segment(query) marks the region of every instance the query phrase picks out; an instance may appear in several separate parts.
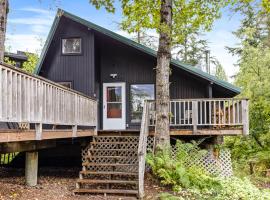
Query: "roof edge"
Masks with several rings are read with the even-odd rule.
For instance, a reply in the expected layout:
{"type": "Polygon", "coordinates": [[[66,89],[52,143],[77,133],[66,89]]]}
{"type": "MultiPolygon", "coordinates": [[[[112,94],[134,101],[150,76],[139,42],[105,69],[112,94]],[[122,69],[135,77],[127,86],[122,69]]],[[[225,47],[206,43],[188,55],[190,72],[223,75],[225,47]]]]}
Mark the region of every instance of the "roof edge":
{"type": "Polygon", "coordinates": [[[38,62],[34,71],[34,74],[38,75],[41,69],[41,67],[44,61],[45,57],[46,54],[53,38],[53,36],[59,23],[61,15],[62,15],[63,10],[59,9],[58,9],[55,17],[53,23],[49,32],[43,48],[41,53],[38,62]]]}
{"type": "MultiPolygon", "coordinates": [[[[94,30],[102,33],[125,44],[135,48],[138,50],[142,51],[152,56],[157,56],[157,52],[154,50],[150,48],[136,42],[130,39],[116,33],[100,26],[81,18],[66,11],[61,9],[58,9],[57,13],[50,31],[41,54],[39,61],[35,70],[35,73],[38,74],[44,61],[46,52],[47,52],[53,36],[56,30],[58,24],[62,15],[70,19],[88,27],[94,30]]],[[[181,68],[181,69],[198,76],[216,84],[229,90],[237,94],[241,94],[241,89],[228,82],[218,79],[218,78],[192,66],[181,62],[181,61],[172,58],[171,63],[177,67],[181,68]]]]}

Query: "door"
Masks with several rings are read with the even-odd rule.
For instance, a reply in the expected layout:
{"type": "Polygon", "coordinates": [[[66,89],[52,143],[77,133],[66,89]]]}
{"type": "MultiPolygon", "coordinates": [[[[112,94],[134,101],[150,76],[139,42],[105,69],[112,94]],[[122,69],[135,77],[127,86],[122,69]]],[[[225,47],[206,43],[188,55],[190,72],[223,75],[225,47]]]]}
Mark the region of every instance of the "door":
{"type": "Polygon", "coordinates": [[[125,83],[104,83],[103,86],[103,129],[106,130],[122,130],[126,128],[126,106],[125,83]]]}

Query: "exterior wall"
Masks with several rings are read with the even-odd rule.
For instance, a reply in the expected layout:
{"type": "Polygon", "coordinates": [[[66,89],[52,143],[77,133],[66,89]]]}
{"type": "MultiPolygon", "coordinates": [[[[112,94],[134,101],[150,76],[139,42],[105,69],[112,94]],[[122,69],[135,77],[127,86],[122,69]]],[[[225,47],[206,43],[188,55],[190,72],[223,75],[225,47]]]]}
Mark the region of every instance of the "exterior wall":
{"type": "Polygon", "coordinates": [[[90,96],[95,97],[95,72],[94,61],[95,63],[94,54],[94,36],[93,32],[89,30],[85,27],[64,17],[62,17],[60,21],[54,37],[52,42],[49,48],[41,70],[40,75],[41,75],[53,81],[58,82],[71,82],[72,88],[90,96]],[[72,37],[78,37],[82,38],[82,53],[78,55],[62,55],[61,46],[61,38],[70,38],[72,37]]]}
{"type": "MultiPolygon", "coordinates": [[[[130,116],[131,109],[130,96],[130,84],[155,84],[155,73],[156,59],[137,50],[120,43],[120,42],[110,40],[102,36],[98,36],[96,41],[97,63],[96,67],[99,68],[98,78],[99,86],[97,93],[99,93],[98,98],[100,101],[100,128],[102,128],[102,117],[103,107],[102,86],[103,83],[121,82],[126,82],[126,123],[130,129],[138,128],[140,124],[132,124],[130,116]],[[117,74],[117,78],[111,78],[109,74],[117,74]]],[[[187,98],[202,98],[206,97],[206,87],[207,83],[200,81],[178,69],[174,68],[172,70],[170,93],[172,99],[187,98]]]]}
{"type": "MultiPolygon", "coordinates": [[[[99,128],[102,129],[103,101],[102,90],[103,83],[126,82],[126,123],[129,129],[138,129],[140,124],[131,124],[130,84],[155,84],[155,74],[156,58],[108,37],[89,29],[82,25],[66,18],[62,16],[53,39],[46,55],[40,74],[41,75],[55,82],[72,82],[72,88],[92,97],[96,97],[99,102],[98,116],[99,122],[99,128]],[[62,55],[61,50],[61,38],[79,37],[82,38],[82,53],[79,55],[62,55]],[[117,74],[116,78],[111,78],[109,74],[117,74]]],[[[209,92],[209,81],[190,74],[176,67],[172,67],[171,83],[170,88],[170,94],[172,99],[194,98],[223,97],[230,97],[230,94],[226,94],[225,89],[220,89],[214,85],[211,85],[211,92],[209,92]]]]}

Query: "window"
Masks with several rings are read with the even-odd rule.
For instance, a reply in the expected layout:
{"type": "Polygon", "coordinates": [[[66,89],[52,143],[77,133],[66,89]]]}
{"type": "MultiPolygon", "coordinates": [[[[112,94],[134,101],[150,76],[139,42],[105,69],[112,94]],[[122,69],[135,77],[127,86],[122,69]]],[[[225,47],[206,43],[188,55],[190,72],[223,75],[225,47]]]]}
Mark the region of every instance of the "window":
{"type": "Polygon", "coordinates": [[[118,87],[107,87],[107,118],[121,118],[122,116],[122,94],[121,87],[117,86],[118,87]]]}
{"type": "Polygon", "coordinates": [[[138,84],[134,85],[131,85],[131,122],[134,123],[140,123],[141,121],[143,109],[144,100],[154,100],[155,96],[154,89],[154,84],[138,84]]]}
{"type": "Polygon", "coordinates": [[[71,82],[59,82],[57,83],[65,87],[70,88],[71,88],[71,84],[72,86],[71,82]]]}
{"type": "Polygon", "coordinates": [[[80,54],[81,52],[81,38],[70,38],[66,39],[62,39],[62,54],[80,54]]]}

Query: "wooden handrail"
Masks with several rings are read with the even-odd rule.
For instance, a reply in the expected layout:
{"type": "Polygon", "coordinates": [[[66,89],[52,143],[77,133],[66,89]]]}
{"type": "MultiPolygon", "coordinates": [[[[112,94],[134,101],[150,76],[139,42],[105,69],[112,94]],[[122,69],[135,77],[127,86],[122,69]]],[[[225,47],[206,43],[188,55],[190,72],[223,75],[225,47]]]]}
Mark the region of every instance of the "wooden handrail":
{"type": "Polygon", "coordinates": [[[87,126],[96,127],[97,123],[97,101],[80,93],[38,76],[29,74],[18,69],[5,64],[0,64],[0,122],[31,123],[36,124],[37,138],[40,138],[39,134],[42,130],[42,124],[65,125],[69,125],[73,126],[75,135],[77,126],[87,126]]]}
{"type": "Polygon", "coordinates": [[[139,197],[141,200],[144,196],[144,182],[145,164],[146,153],[147,143],[147,138],[149,134],[149,104],[146,100],[144,103],[142,119],[140,133],[138,149],[138,153],[139,169],[139,186],[138,184],[139,192],[139,197]]]}
{"type": "MultiPolygon", "coordinates": [[[[207,99],[179,99],[170,101],[170,111],[171,115],[170,120],[170,126],[173,127],[189,127],[187,126],[193,127],[193,131],[196,132],[198,126],[204,126],[215,127],[220,128],[224,126],[239,126],[243,127],[243,134],[246,135],[249,133],[248,103],[248,99],[232,98],[207,99]]],[[[155,126],[155,120],[151,119],[151,116],[155,116],[154,111],[155,113],[155,101],[149,101],[150,105],[150,109],[149,112],[151,113],[150,120],[150,126],[155,126]]]]}

